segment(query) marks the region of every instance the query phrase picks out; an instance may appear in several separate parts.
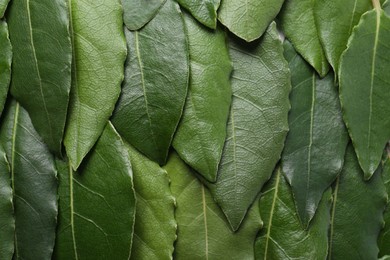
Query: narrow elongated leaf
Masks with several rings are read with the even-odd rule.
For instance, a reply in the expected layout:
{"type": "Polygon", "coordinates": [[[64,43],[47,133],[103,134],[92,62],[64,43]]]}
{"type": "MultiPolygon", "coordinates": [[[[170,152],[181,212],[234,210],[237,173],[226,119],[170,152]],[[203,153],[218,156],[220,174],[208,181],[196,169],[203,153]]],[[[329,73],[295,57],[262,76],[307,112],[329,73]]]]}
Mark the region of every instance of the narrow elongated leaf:
{"type": "Polygon", "coordinates": [[[184,23],[177,3],[172,0],[168,0],[153,20],[140,31],[132,32],[126,31],[126,36],[129,53],[126,63],[124,83],[121,96],[112,119],[113,124],[126,141],[147,156],[161,165],[165,163],[175,130],[179,122],[187,95],[189,68],[188,53],[184,23]]]}
{"type": "Polygon", "coordinates": [[[83,165],[77,172],[72,171],[71,163],[59,160],[56,161],[59,174],[59,220],[54,259],[128,259],[130,254],[135,212],[135,196],[132,181],[132,172],[129,157],[125,145],[110,123],[109,123],[93,149],[83,165]]]}
{"type": "Polygon", "coordinates": [[[4,149],[0,144],[0,217],[0,236],[1,240],[0,245],[0,259],[12,259],[14,251],[14,243],[15,223],[13,205],[13,194],[11,186],[11,175],[10,168],[4,149]]]}
{"type": "Polygon", "coordinates": [[[167,0],[122,0],[123,9],[123,14],[124,22],[126,26],[129,30],[137,30],[141,28],[156,16],[156,15],[162,6],[167,0]]]}
{"type": "Polygon", "coordinates": [[[364,181],[363,176],[354,151],[352,145],[348,146],[346,154],[345,165],[341,174],[336,183],[333,196],[334,198],[331,217],[330,244],[328,259],[377,259],[378,252],[377,239],[380,231],[383,225],[383,213],[387,200],[387,196],[383,182],[379,171],[368,181],[364,181]]]}
{"type": "Polygon", "coordinates": [[[234,34],[248,42],[258,39],[264,33],[271,22],[276,17],[280,10],[284,1],[285,0],[276,0],[272,1],[262,0],[248,0],[244,1],[238,0],[223,0],[219,9],[218,16],[219,21],[229,29],[234,34]]]}
{"type": "Polygon", "coordinates": [[[177,1],[180,5],[186,9],[201,23],[206,26],[210,28],[215,29],[217,25],[217,11],[220,5],[221,0],[200,0],[196,1],[190,0],[177,0],[177,1]]]}
{"type": "Polygon", "coordinates": [[[229,52],[225,40],[225,34],[220,28],[215,31],[210,31],[197,23],[188,13],[185,17],[189,44],[191,73],[190,76],[190,85],[183,116],[180,123],[173,142],[174,148],[187,163],[209,181],[215,182],[217,174],[218,165],[220,161],[226,136],[226,127],[231,101],[232,92],[229,80],[232,68],[229,56],[229,52]]]}
{"type": "Polygon", "coordinates": [[[325,53],[322,47],[317,29],[315,24],[314,15],[314,0],[286,0],[279,17],[282,30],[295,48],[311,66],[313,66],[320,76],[323,77],[329,72],[329,64],[326,58],[325,53]]]}
{"type": "Polygon", "coordinates": [[[235,234],[231,231],[228,223],[222,211],[214,201],[209,191],[195,176],[191,170],[176,154],[172,154],[165,168],[167,171],[171,180],[171,189],[173,194],[176,198],[177,208],[175,212],[176,219],[178,223],[178,237],[175,247],[175,259],[254,259],[254,253],[253,242],[261,226],[258,204],[256,201],[249,211],[247,219],[239,230],[235,234]]]}
{"type": "MultiPolygon", "coordinates": [[[[389,248],[390,242],[390,207],[389,200],[387,206],[385,213],[384,211],[384,217],[385,225],[383,229],[380,234],[380,236],[378,240],[379,252],[379,256],[382,257],[380,256],[390,255],[390,246],[389,248]]],[[[383,171],[382,175],[383,179],[386,189],[388,196],[390,193],[390,151],[389,151],[387,156],[387,160],[385,162],[383,171]]]]}
{"type": "Polygon", "coordinates": [[[6,100],[10,82],[11,76],[12,51],[12,47],[9,38],[7,22],[0,20],[0,77],[0,116],[3,111],[6,100]]]}
{"type": "Polygon", "coordinates": [[[124,62],[126,57],[126,46],[123,31],[122,8],[118,0],[101,0],[97,5],[95,0],[70,0],[71,25],[71,31],[73,39],[72,88],[69,109],[68,123],[66,128],[64,144],[73,168],[77,169],[86,155],[96,142],[103,131],[113,111],[121,90],[120,86],[123,79],[124,62]]]}
{"type": "Polygon", "coordinates": [[[294,197],[290,188],[283,176],[280,169],[275,171],[273,177],[263,190],[259,203],[261,216],[264,223],[264,227],[255,243],[256,259],[260,260],[273,259],[325,259],[328,247],[328,233],[330,213],[331,190],[325,192],[320,204],[317,212],[308,230],[302,227],[294,205],[294,197]]]}
{"type": "Polygon", "coordinates": [[[290,106],[288,98],[291,87],[290,82],[290,76],[287,63],[283,56],[283,47],[278,34],[275,23],[272,23],[262,39],[249,45],[244,44],[237,39],[232,39],[230,46],[230,52],[234,68],[232,79],[233,99],[228,122],[228,132],[222,157],[218,172],[217,183],[208,185],[214,198],[221,207],[233,230],[237,230],[245,216],[248,209],[258,194],[264,184],[270,177],[282,151],[288,127],[287,119],[290,106]]]}
{"type": "Polygon", "coordinates": [[[0,0],[0,18],[3,18],[5,12],[7,8],[7,6],[10,0],[0,0]]]}
{"type": "Polygon", "coordinates": [[[7,107],[0,130],[0,140],[6,152],[7,158],[10,163],[11,175],[11,185],[13,192],[14,214],[16,227],[14,236],[15,242],[14,259],[50,259],[53,251],[57,218],[57,181],[54,160],[47,147],[42,141],[34,128],[27,112],[16,101],[11,101],[7,107]]]}
{"type": "Polygon", "coordinates": [[[390,60],[387,58],[390,51],[390,17],[385,14],[382,10],[377,9],[368,12],[362,16],[361,20],[351,36],[347,49],[342,56],[339,79],[340,81],[340,97],[342,106],[344,111],[343,115],[359,161],[364,173],[365,179],[369,179],[373,174],[380,163],[384,147],[390,138],[390,120],[382,120],[390,114],[390,108],[389,104],[390,96],[390,74],[387,72],[390,65],[390,60]]]}
{"type": "Polygon", "coordinates": [[[176,231],[177,225],[174,216],[175,200],[170,190],[167,172],[154,162],[145,157],[132,147],[128,146],[130,158],[132,163],[134,175],[134,185],[137,199],[133,246],[132,248],[131,259],[140,260],[150,260],[154,259],[158,260],[171,259],[174,249],[173,245],[176,238],[176,231]]]}
{"type": "Polygon", "coordinates": [[[12,76],[11,93],[29,113],[34,127],[52,152],[61,155],[61,147],[67,114],[69,95],[71,84],[71,73],[72,51],[69,29],[68,9],[66,0],[19,0],[10,2],[8,17],[10,37],[14,53],[12,69],[12,76]]]}
{"type": "Polygon", "coordinates": [[[344,125],[337,91],[334,85],[334,78],[333,73],[329,73],[324,79],[320,79],[317,74],[296,52],[290,43],[286,41],[285,45],[285,56],[288,61],[292,77],[292,90],[290,97],[292,107],[289,116],[289,131],[282,156],[282,170],[291,186],[302,225],[307,226],[314,215],[323,193],[333,182],[342,169],[348,138],[348,134],[344,125]]]}

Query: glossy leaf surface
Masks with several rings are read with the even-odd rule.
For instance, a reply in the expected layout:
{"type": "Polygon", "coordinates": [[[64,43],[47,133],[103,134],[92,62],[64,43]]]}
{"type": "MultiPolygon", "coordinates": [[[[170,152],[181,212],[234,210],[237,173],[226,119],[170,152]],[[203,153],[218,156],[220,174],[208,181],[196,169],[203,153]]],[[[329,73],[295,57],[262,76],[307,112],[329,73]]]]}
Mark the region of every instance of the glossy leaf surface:
{"type": "Polygon", "coordinates": [[[176,219],[178,223],[178,238],[175,244],[175,259],[254,259],[254,253],[253,242],[261,226],[258,203],[255,203],[249,211],[247,219],[236,233],[232,232],[226,219],[222,211],[214,201],[209,191],[196,177],[194,172],[181,160],[177,154],[172,154],[165,168],[167,171],[171,180],[171,190],[176,199],[177,208],[175,212],[176,219]]]}
{"type": "Polygon", "coordinates": [[[377,259],[378,252],[377,239],[380,231],[383,225],[383,214],[387,201],[387,196],[383,182],[379,171],[368,181],[364,181],[362,172],[360,168],[354,151],[351,144],[347,149],[344,168],[334,187],[333,202],[330,233],[330,245],[328,259],[377,259]]]}
{"type": "MultiPolygon", "coordinates": [[[[389,200],[387,206],[385,213],[384,211],[384,217],[385,225],[380,234],[380,236],[378,240],[379,252],[379,256],[381,256],[390,255],[390,246],[389,248],[390,242],[390,207],[389,200]]],[[[388,150],[387,158],[385,162],[382,174],[383,179],[386,189],[388,195],[389,197],[390,191],[390,150],[388,150]]]]}
{"type": "Polygon", "coordinates": [[[10,0],[0,0],[0,18],[3,18],[5,12],[7,8],[7,6],[10,0]]]}
{"type": "Polygon", "coordinates": [[[192,16],[205,26],[210,27],[208,28],[215,29],[217,26],[217,11],[220,5],[221,0],[200,0],[196,1],[190,0],[177,0],[178,3],[192,14],[192,16]]]}
{"type": "Polygon", "coordinates": [[[329,69],[329,63],[328,63],[320,41],[319,34],[316,27],[314,17],[314,0],[287,0],[283,6],[281,13],[279,17],[282,30],[286,36],[291,42],[295,48],[304,58],[310,65],[314,67],[318,74],[323,77],[328,73],[329,69]]]}
{"type": "Polygon", "coordinates": [[[232,97],[232,92],[230,84],[230,75],[232,70],[232,66],[230,61],[228,48],[225,41],[225,33],[220,28],[215,31],[211,31],[206,29],[194,20],[190,15],[186,14],[185,19],[189,44],[190,56],[190,85],[184,112],[173,142],[174,148],[187,163],[209,181],[215,182],[219,163],[221,159],[222,152],[226,136],[227,121],[232,97]]]}
{"type": "Polygon", "coordinates": [[[126,46],[123,31],[122,8],[118,0],[102,0],[97,5],[95,0],[73,0],[69,1],[71,17],[71,31],[73,39],[72,88],[69,109],[68,123],[66,129],[64,142],[67,154],[74,169],[78,168],[84,158],[96,142],[104,129],[120,94],[123,77],[124,64],[126,56],[126,46]]]}
{"type": "Polygon", "coordinates": [[[290,75],[287,63],[283,56],[283,47],[274,23],[273,22],[261,40],[248,45],[237,39],[232,40],[230,46],[230,53],[234,68],[232,79],[233,98],[228,123],[228,131],[221,161],[219,166],[217,183],[208,185],[214,198],[221,207],[233,230],[237,230],[244,218],[248,209],[255,199],[264,184],[270,177],[282,151],[288,128],[287,118],[290,105],[288,98],[291,87],[290,82],[290,75]]]}
{"type": "Polygon", "coordinates": [[[8,27],[6,22],[0,19],[0,77],[0,116],[3,110],[6,100],[10,82],[11,78],[11,73],[12,53],[12,47],[9,38],[8,27]]]}
{"type": "Polygon", "coordinates": [[[35,128],[51,151],[61,155],[61,147],[67,114],[71,81],[72,46],[69,31],[68,9],[66,0],[19,0],[10,2],[8,20],[10,37],[14,54],[12,68],[12,74],[11,93],[28,112],[35,128]]]}
{"type": "Polygon", "coordinates": [[[340,86],[340,97],[343,110],[343,115],[359,161],[364,173],[365,179],[369,179],[373,174],[380,163],[383,151],[387,142],[390,138],[390,120],[384,120],[390,113],[390,108],[389,104],[390,96],[390,75],[388,71],[390,64],[388,57],[390,50],[390,17],[385,14],[382,10],[377,9],[370,11],[363,15],[359,24],[354,30],[348,44],[348,48],[344,53],[341,59],[340,76],[339,74],[340,86]]]}
{"type": "Polygon", "coordinates": [[[219,9],[218,16],[219,21],[229,29],[234,34],[248,42],[258,39],[266,30],[269,25],[274,19],[281,9],[284,0],[276,0],[272,1],[262,0],[248,0],[244,1],[238,0],[223,0],[219,9]]]}
{"type": "Polygon", "coordinates": [[[13,192],[13,197],[15,224],[16,227],[14,236],[15,242],[14,259],[50,259],[52,254],[55,240],[55,235],[57,220],[57,186],[56,171],[53,157],[35,130],[27,112],[19,104],[12,100],[6,108],[0,130],[0,140],[5,150],[10,165],[11,173],[11,185],[13,192]]]}
{"type": "Polygon", "coordinates": [[[176,239],[176,232],[177,224],[174,216],[175,204],[175,200],[171,192],[167,172],[156,163],[147,158],[132,147],[128,146],[131,161],[134,175],[134,185],[137,201],[133,244],[132,248],[131,259],[140,260],[157,260],[172,259],[172,255],[174,250],[174,242],[176,239]]]}
{"type": "Polygon", "coordinates": [[[125,69],[125,78],[120,99],[112,120],[113,124],[125,140],[148,157],[161,165],[165,163],[170,145],[181,116],[187,94],[189,71],[188,51],[184,23],[178,4],[172,0],[168,0],[154,19],[139,31],[134,32],[126,31],[127,44],[129,51],[125,69]]]}
{"type": "Polygon", "coordinates": [[[162,6],[167,0],[122,0],[123,9],[123,19],[126,26],[129,30],[138,30],[148,23],[148,22],[154,18],[162,6]]]}
{"type": "Polygon", "coordinates": [[[78,171],[74,172],[69,162],[58,160],[56,162],[59,174],[59,220],[54,259],[128,259],[130,254],[135,211],[135,198],[132,181],[132,172],[129,157],[125,145],[110,123],[109,123],[93,149],[83,165],[78,171]]]}
{"type": "Polygon", "coordinates": [[[291,109],[289,116],[289,131],[282,156],[282,170],[291,185],[301,222],[306,228],[314,215],[324,192],[333,182],[341,171],[343,166],[345,151],[348,141],[348,134],[343,122],[337,90],[334,86],[334,75],[330,72],[325,78],[320,79],[317,74],[296,52],[290,43],[286,41],[284,45],[285,49],[285,56],[288,61],[292,77],[292,91],[290,95],[291,109]]]}
{"type": "Polygon", "coordinates": [[[282,174],[279,168],[270,181],[265,187],[262,193],[259,204],[261,217],[264,222],[264,226],[260,233],[255,245],[256,259],[262,260],[271,259],[325,259],[328,247],[328,230],[329,226],[331,194],[330,190],[325,192],[320,204],[317,212],[307,231],[301,224],[295,209],[294,198],[290,187],[282,174]]]}

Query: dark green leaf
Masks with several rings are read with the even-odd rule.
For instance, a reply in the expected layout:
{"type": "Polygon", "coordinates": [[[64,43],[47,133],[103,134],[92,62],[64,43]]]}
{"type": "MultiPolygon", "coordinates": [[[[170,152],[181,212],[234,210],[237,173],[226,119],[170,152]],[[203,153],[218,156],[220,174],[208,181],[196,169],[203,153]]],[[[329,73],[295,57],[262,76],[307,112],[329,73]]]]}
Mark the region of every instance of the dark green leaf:
{"type": "Polygon", "coordinates": [[[219,7],[221,0],[200,0],[196,1],[190,0],[177,0],[177,1],[180,5],[186,9],[201,23],[206,26],[210,28],[215,29],[217,25],[217,11],[219,7]]]}
{"type": "Polygon", "coordinates": [[[306,228],[313,217],[324,192],[333,182],[342,169],[346,147],[348,142],[348,134],[344,125],[337,91],[334,85],[334,73],[329,73],[324,79],[320,79],[317,74],[296,52],[290,43],[285,42],[285,56],[289,63],[292,79],[292,91],[290,95],[291,109],[289,116],[289,131],[282,156],[282,170],[291,185],[299,215],[302,223],[306,228]]]}
{"type": "Polygon", "coordinates": [[[6,22],[0,19],[0,116],[3,110],[6,100],[10,82],[11,76],[12,51],[12,47],[9,38],[8,31],[8,27],[6,22]]]}
{"type": "Polygon", "coordinates": [[[12,68],[12,74],[11,93],[29,113],[34,127],[52,152],[60,154],[66,120],[71,82],[72,49],[69,31],[68,9],[66,0],[18,0],[10,2],[8,19],[10,38],[14,54],[12,68]]]}
{"type": "MultiPolygon", "coordinates": [[[[378,242],[379,246],[380,253],[379,251],[379,256],[390,255],[390,205],[388,202],[386,211],[384,212],[384,216],[385,224],[384,228],[381,232],[380,235],[378,242]]],[[[384,168],[382,173],[383,179],[388,195],[390,194],[390,151],[387,156],[387,160],[385,162],[384,168]]]]}
{"type": "Polygon", "coordinates": [[[173,142],[174,148],[187,163],[209,181],[215,182],[217,173],[218,165],[221,159],[222,152],[226,136],[226,125],[230,108],[232,92],[230,84],[230,76],[232,67],[229,56],[229,52],[225,40],[225,34],[220,28],[215,31],[211,31],[198,24],[188,13],[185,17],[189,44],[190,56],[190,65],[191,69],[189,90],[183,116],[180,123],[173,142]]]}
{"type": "Polygon", "coordinates": [[[139,31],[134,32],[126,31],[126,35],[129,52],[125,70],[125,78],[121,96],[112,120],[113,124],[126,141],[150,158],[161,165],[165,163],[170,145],[181,116],[187,94],[189,71],[188,51],[184,23],[178,4],[172,0],[168,0],[154,19],[139,31]]]}
{"type": "Polygon", "coordinates": [[[7,8],[7,6],[10,0],[0,0],[0,18],[3,18],[5,12],[7,8]]]}
{"type": "Polygon", "coordinates": [[[365,179],[369,179],[373,174],[380,163],[384,147],[390,138],[390,120],[384,120],[390,113],[390,105],[389,107],[390,93],[389,88],[390,76],[389,72],[390,62],[388,55],[390,51],[390,17],[385,14],[382,10],[378,9],[367,12],[362,17],[358,26],[356,26],[349,41],[347,49],[342,56],[341,61],[339,78],[340,82],[340,98],[343,109],[343,115],[359,161],[364,173],[365,179]]]}
{"type": "Polygon", "coordinates": [[[145,25],[154,18],[162,6],[167,0],[122,0],[123,8],[123,18],[125,24],[129,30],[138,30],[145,25]]]}
{"type": "Polygon", "coordinates": [[[170,158],[165,168],[167,171],[171,180],[171,189],[173,194],[176,198],[177,208],[175,212],[176,219],[178,223],[178,238],[175,245],[175,259],[246,259],[244,260],[254,259],[254,253],[253,242],[261,225],[258,206],[256,201],[249,211],[247,219],[239,230],[235,234],[231,231],[228,223],[222,211],[214,201],[208,189],[206,189],[187,165],[174,153],[170,158]]]}
{"type": "Polygon", "coordinates": [[[35,130],[28,114],[17,102],[11,101],[5,111],[0,130],[0,140],[6,152],[7,158],[10,163],[11,175],[11,185],[13,192],[14,213],[15,221],[15,252],[14,259],[50,259],[52,254],[55,240],[55,236],[57,217],[57,181],[54,160],[47,147],[41,140],[38,134],[35,130]]]}
{"type": "Polygon", "coordinates": [[[388,0],[383,4],[383,9],[387,15],[390,15],[390,1],[388,0]]]}
{"type": "Polygon", "coordinates": [[[77,172],[73,171],[70,163],[59,160],[56,161],[60,179],[59,194],[59,220],[54,259],[128,259],[130,254],[135,212],[135,198],[132,181],[132,170],[126,147],[110,123],[109,123],[93,149],[83,165],[77,172]]]}
{"type": "Polygon", "coordinates": [[[71,97],[69,107],[69,113],[64,142],[67,154],[74,169],[78,168],[84,158],[96,142],[103,131],[114,109],[115,104],[120,94],[124,63],[126,56],[126,46],[123,31],[122,8],[118,0],[101,0],[98,5],[95,0],[76,1],[78,0],[70,0],[71,28],[74,48],[73,52],[72,85],[71,97]]]}

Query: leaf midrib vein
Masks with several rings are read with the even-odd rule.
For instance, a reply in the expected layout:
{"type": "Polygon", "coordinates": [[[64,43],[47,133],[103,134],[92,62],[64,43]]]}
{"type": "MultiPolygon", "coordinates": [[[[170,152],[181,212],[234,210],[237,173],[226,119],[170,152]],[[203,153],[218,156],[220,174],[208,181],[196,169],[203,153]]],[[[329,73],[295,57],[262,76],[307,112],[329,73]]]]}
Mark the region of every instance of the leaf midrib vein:
{"type": "MultiPolygon", "coordinates": [[[[13,197],[16,196],[15,189],[15,178],[14,169],[15,161],[14,163],[15,153],[16,133],[18,123],[19,113],[19,103],[16,103],[14,120],[12,136],[12,140],[11,157],[11,183],[12,187],[13,197]]],[[[17,259],[19,258],[18,245],[18,241],[16,232],[14,232],[15,254],[15,258],[17,259]]]]}

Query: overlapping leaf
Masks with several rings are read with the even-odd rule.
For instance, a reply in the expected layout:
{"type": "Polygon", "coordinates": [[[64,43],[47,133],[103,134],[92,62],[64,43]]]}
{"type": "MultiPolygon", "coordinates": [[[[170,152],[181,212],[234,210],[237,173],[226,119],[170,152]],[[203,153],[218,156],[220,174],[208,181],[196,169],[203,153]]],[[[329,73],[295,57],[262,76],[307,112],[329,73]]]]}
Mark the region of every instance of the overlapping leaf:
{"type": "MultiPolygon", "coordinates": [[[[390,242],[390,207],[389,200],[387,206],[385,213],[384,214],[385,225],[383,229],[380,234],[380,236],[378,240],[379,252],[379,256],[382,257],[380,256],[390,255],[390,246],[389,248],[390,242]]],[[[389,150],[385,160],[386,160],[384,166],[382,175],[383,179],[387,191],[388,197],[390,193],[390,150],[389,150]]]]}
{"type": "Polygon", "coordinates": [[[0,19],[0,76],[0,116],[2,112],[6,101],[6,100],[10,82],[11,78],[11,72],[12,52],[12,47],[9,38],[8,27],[6,22],[0,19]]]}
{"type": "Polygon", "coordinates": [[[212,29],[215,29],[217,25],[217,11],[220,5],[221,0],[200,0],[196,1],[190,0],[177,0],[177,1],[180,5],[186,9],[201,23],[205,26],[206,26],[212,29]]]}
{"type": "Polygon", "coordinates": [[[0,0],[0,19],[3,18],[5,12],[7,8],[7,6],[10,0],[0,0]]]}
{"type": "Polygon", "coordinates": [[[129,30],[137,30],[141,28],[154,18],[160,9],[164,4],[167,0],[122,0],[123,9],[123,16],[124,22],[126,26],[129,30]]]}

